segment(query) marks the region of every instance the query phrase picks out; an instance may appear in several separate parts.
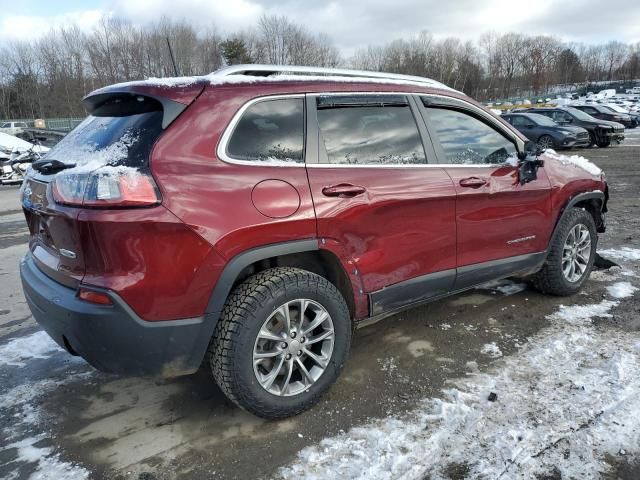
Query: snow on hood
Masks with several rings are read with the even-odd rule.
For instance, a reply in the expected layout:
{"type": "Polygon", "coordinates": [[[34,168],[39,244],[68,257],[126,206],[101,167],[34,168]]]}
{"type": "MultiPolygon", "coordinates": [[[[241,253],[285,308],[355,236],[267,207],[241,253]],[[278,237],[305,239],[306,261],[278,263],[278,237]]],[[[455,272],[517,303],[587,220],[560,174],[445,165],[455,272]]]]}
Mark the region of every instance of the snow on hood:
{"type": "Polygon", "coordinates": [[[548,149],[543,153],[547,156],[559,162],[564,165],[571,165],[577,168],[584,170],[592,175],[597,176],[601,174],[602,170],[596,165],[584,157],[577,155],[568,155],[558,154],[554,149],[548,149]]]}
{"type": "Polygon", "coordinates": [[[33,147],[35,152],[43,153],[49,151],[49,148],[38,145],[35,145],[27,141],[21,139],[12,135],[0,132],[0,149],[5,150],[8,152],[16,151],[19,152],[23,152],[27,151],[33,147]]]}

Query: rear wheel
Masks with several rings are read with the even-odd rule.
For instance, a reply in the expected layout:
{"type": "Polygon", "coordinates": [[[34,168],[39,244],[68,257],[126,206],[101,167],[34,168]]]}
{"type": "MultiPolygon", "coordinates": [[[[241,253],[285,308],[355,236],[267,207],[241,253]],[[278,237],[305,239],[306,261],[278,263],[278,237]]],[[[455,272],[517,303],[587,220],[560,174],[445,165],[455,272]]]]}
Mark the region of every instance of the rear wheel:
{"type": "Polygon", "coordinates": [[[295,415],[311,407],[334,382],[340,374],[348,353],[351,337],[351,322],[348,308],[344,299],[334,285],[321,276],[299,269],[286,267],[270,269],[251,277],[235,289],[226,302],[209,347],[209,360],[214,378],[227,397],[243,409],[261,417],[275,419],[295,415]]]}
{"type": "Polygon", "coordinates": [[[541,270],[537,273],[534,279],[534,285],[542,292],[560,296],[571,295],[579,291],[591,272],[595,258],[597,242],[597,234],[594,220],[590,213],[583,209],[573,208],[564,215],[561,219],[551,243],[547,259],[541,270]]]}
{"type": "Polygon", "coordinates": [[[547,135],[543,135],[538,139],[537,144],[539,148],[539,149],[543,150],[552,149],[554,146],[554,142],[551,136],[547,135]]]}

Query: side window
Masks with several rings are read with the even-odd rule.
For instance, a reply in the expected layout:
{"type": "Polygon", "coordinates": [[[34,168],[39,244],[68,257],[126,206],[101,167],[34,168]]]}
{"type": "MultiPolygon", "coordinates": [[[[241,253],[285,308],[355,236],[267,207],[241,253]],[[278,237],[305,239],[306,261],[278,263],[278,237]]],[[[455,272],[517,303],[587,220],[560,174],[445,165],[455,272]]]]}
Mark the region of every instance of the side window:
{"type": "Polygon", "coordinates": [[[435,135],[439,141],[446,156],[447,163],[456,164],[498,164],[506,162],[510,157],[515,157],[517,153],[514,143],[490,126],[470,115],[461,111],[444,108],[431,108],[427,109],[435,135]]]}
{"type": "Polygon", "coordinates": [[[554,111],[551,113],[551,117],[555,122],[559,123],[568,121],[568,116],[566,113],[559,111],[554,111]]]}
{"type": "Polygon", "coordinates": [[[16,122],[16,127],[20,127],[25,128],[27,127],[26,123],[22,122],[18,122],[17,124],[16,122]]]}
{"type": "Polygon", "coordinates": [[[326,159],[321,151],[320,163],[366,165],[426,164],[426,157],[417,126],[410,107],[405,97],[396,95],[368,95],[356,96],[323,96],[317,98],[317,115],[321,135],[320,148],[326,147],[326,159]]]}
{"type": "Polygon", "coordinates": [[[246,110],[237,124],[232,134],[227,147],[227,154],[234,159],[244,161],[270,161],[300,163],[304,163],[303,147],[304,143],[304,104],[302,98],[288,98],[259,101],[251,106],[246,110]]]}
{"type": "Polygon", "coordinates": [[[520,127],[525,127],[533,123],[528,119],[526,117],[518,116],[512,116],[514,117],[510,117],[510,122],[513,126],[520,127]]]}

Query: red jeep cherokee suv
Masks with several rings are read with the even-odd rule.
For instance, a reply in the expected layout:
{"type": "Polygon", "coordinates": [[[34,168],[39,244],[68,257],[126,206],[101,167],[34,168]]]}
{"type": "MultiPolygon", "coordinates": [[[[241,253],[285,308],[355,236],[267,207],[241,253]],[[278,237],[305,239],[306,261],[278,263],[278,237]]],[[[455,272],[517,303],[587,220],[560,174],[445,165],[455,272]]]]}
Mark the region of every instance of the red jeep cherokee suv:
{"type": "Polygon", "coordinates": [[[231,67],[204,77],[150,80],[115,85],[95,91],[83,99],[90,116],[34,165],[22,188],[22,203],[31,234],[30,247],[20,266],[24,292],[34,317],[58,344],[105,372],[174,376],[196,372],[205,359],[223,393],[242,408],[266,418],[286,417],[310,408],[338,377],[347,357],[354,325],[364,319],[378,318],[506,276],[530,276],[539,290],[560,296],[576,293],[588,277],[594,261],[598,232],[604,232],[608,185],[596,166],[529,151],[523,135],[466,96],[428,79],[372,72],[254,65],[231,67]]]}

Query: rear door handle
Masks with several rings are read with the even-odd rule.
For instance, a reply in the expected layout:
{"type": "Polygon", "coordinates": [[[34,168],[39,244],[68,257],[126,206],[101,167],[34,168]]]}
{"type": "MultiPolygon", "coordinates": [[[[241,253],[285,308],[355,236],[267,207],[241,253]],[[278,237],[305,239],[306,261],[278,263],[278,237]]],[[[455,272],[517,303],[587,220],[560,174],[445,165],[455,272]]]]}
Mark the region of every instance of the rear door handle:
{"type": "Polygon", "coordinates": [[[482,186],[487,184],[487,181],[485,179],[477,177],[468,177],[470,178],[461,179],[459,183],[461,187],[474,188],[478,188],[482,186]]]}
{"type": "Polygon", "coordinates": [[[329,186],[322,188],[322,194],[328,197],[351,198],[362,194],[366,192],[365,188],[361,186],[349,184],[339,184],[337,185],[329,186]]]}

